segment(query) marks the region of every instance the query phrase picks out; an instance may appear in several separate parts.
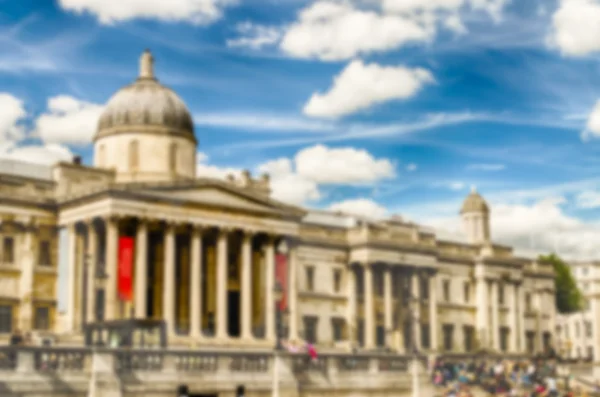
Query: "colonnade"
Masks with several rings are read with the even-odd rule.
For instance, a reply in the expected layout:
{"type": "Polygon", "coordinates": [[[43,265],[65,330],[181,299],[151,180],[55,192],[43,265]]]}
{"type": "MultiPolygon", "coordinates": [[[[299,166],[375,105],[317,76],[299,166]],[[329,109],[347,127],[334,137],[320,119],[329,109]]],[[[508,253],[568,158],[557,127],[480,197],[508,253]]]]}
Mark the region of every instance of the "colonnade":
{"type": "MultiPolygon", "coordinates": [[[[248,340],[259,338],[274,340],[276,330],[275,317],[275,272],[277,247],[282,240],[291,241],[286,237],[250,230],[197,225],[168,223],[154,220],[110,217],[67,226],[69,240],[68,329],[76,331],[86,322],[127,318],[159,318],[165,320],[169,334],[185,336],[196,339],[212,337],[216,340],[226,340],[233,337],[248,340]],[[131,302],[123,302],[118,298],[117,283],[119,237],[126,236],[134,238],[133,295],[131,302]],[[104,296],[102,319],[98,318],[98,296],[104,296]]],[[[298,333],[296,279],[296,248],[294,244],[286,244],[288,252],[278,254],[287,255],[288,279],[287,299],[289,313],[287,326],[290,338],[296,338],[298,333]]]]}

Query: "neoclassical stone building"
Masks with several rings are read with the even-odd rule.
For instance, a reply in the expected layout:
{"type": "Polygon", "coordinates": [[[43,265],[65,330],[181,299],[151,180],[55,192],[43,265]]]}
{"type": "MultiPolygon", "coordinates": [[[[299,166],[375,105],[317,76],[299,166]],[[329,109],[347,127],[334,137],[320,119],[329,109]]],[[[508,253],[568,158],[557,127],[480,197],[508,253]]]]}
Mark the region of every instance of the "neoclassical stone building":
{"type": "Polygon", "coordinates": [[[425,351],[470,352],[479,348],[516,353],[540,352],[550,344],[554,323],[553,275],[551,265],[514,256],[511,248],[492,243],[490,233],[490,211],[484,199],[474,190],[466,199],[461,211],[468,243],[441,240],[430,230],[397,217],[376,223],[343,214],[302,209],[271,199],[268,174],[255,179],[247,172],[221,181],[196,175],[197,142],[192,119],[182,100],[154,77],[152,57],[148,51],[142,55],[139,78],[113,95],[100,119],[94,142],[93,166],[85,166],[77,159],[72,163],[58,163],[50,169],[23,164],[1,165],[0,192],[2,224],[0,310],[0,331],[6,333],[15,328],[63,333],[77,339],[85,322],[126,318],[159,318],[167,321],[170,344],[271,347],[275,338],[275,292],[277,264],[283,256],[287,275],[283,283],[288,308],[284,321],[289,339],[313,340],[321,349],[385,348],[404,353],[413,342],[425,351]],[[134,239],[133,299],[123,302],[118,295],[118,244],[123,235],[134,239]],[[58,296],[66,304],[64,315],[57,315],[58,296]]]}

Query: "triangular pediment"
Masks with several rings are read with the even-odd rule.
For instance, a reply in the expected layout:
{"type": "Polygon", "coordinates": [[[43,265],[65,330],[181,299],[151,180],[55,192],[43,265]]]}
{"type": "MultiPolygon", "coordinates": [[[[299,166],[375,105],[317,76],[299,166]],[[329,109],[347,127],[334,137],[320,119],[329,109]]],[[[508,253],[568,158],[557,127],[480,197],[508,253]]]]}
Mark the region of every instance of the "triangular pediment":
{"type": "Polygon", "coordinates": [[[250,193],[245,192],[244,189],[233,186],[224,186],[220,184],[199,184],[194,186],[160,188],[156,189],[144,189],[141,193],[155,197],[160,197],[173,202],[178,201],[184,203],[205,205],[213,207],[219,207],[230,208],[235,210],[276,214],[280,215],[297,216],[301,216],[303,212],[301,209],[283,204],[269,198],[250,193]]]}

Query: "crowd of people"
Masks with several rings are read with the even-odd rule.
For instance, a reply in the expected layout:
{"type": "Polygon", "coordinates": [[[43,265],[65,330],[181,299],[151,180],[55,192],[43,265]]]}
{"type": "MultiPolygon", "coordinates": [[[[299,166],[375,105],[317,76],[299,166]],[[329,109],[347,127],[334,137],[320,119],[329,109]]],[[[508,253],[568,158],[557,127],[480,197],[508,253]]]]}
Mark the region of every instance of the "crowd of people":
{"type": "MultiPolygon", "coordinates": [[[[440,396],[447,397],[475,397],[474,390],[480,390],[479,395],[515,397],[591,397],[597,394],[591,394],[579,387],[570,388],[569,382],[558,382],[556,362],[549,360],[519,361],[502,360],[494,361],[474,361],[466,363],[446,362],[438,359],[432,367],[432,382],[440,391],[440,396]]],[[[600,392],[599,386],[596,391],[600,392]]]]}

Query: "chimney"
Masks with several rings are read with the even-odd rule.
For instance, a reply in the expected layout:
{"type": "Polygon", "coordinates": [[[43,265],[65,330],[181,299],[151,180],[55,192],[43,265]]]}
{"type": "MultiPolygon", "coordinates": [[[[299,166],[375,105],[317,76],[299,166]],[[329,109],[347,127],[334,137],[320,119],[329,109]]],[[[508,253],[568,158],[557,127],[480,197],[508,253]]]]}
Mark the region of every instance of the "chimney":
{"type": "Polygon", "coordinates": [[[81,156],[74,156],[73,159],[73,164],[76,165],[80,165],[82,164],[82,160],[81,156]]]}

